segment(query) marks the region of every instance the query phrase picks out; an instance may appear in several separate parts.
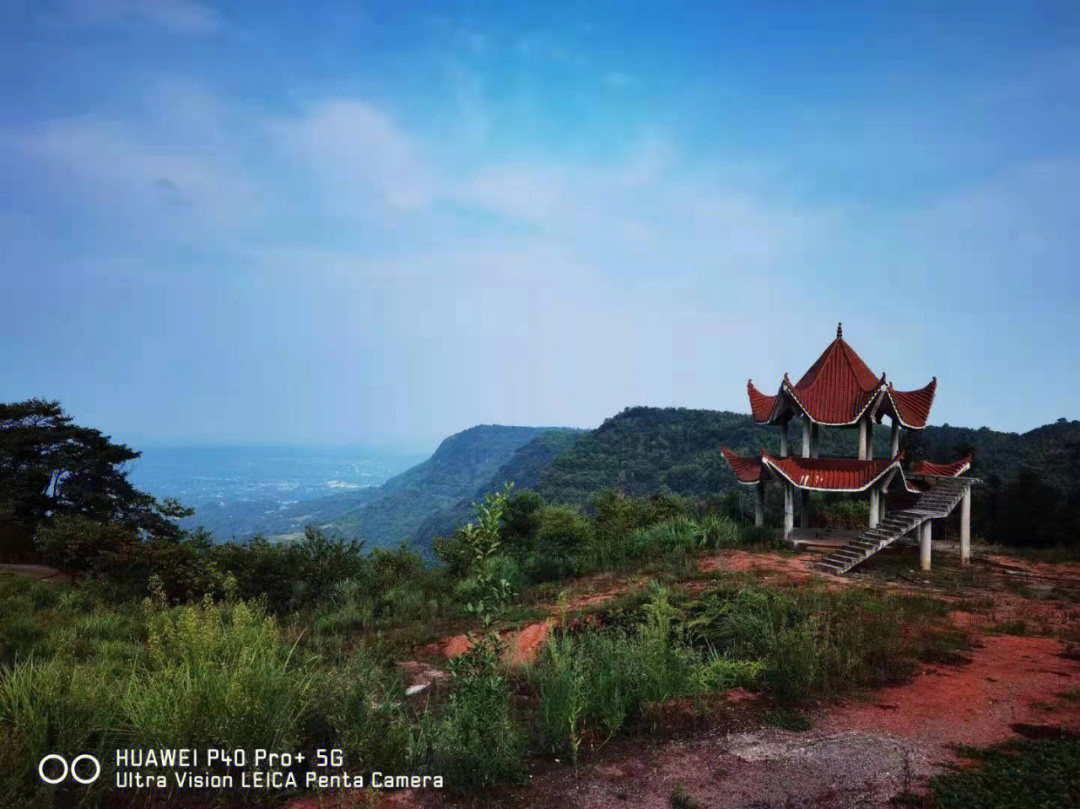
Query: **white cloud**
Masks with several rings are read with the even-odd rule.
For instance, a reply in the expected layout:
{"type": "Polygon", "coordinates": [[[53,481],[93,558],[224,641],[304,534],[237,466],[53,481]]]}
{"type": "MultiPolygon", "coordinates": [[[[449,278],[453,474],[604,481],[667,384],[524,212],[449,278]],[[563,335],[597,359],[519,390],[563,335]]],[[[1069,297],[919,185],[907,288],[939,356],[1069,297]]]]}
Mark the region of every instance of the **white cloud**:
{"type": "Polygon", "coordinates": [[[508,216],[537,221],[546,220],[558,213],[566,200],[566,181],[561,171],[555,168],[517,164],[485,168],[455,192],[456,198],[508,216]]]}
{"type": "Polygon", "coordinates": [[[119,216],[125,226],[137,225],[147,234],[188,236],[194,227],[202,234],[253,220],[265,212],[266,199],[263,190],[243,169],[223,111],[215,98],[185,84],[164,82],[156,86],[136,115],[118,119],[84,116],[51,119],[38,124],[0,132],[0,141],[41,172],[41,184],[56,194],[59,203],[86,204],[96,217],[119,216]]]}
{"type": "Polygon", "coordinates": [[[365,207],[373,196],[396,209],[417,209],[430,204],[434,191],[429,170],[413,142],[389,117],[371,105],[359,100],[339,99],[320,103],[308,117],[279,122],[271,127],[293,159],[307,164],[317,175],[322,184],[327,204],[343,203],[350,207],[357,205],[365,207]]]}

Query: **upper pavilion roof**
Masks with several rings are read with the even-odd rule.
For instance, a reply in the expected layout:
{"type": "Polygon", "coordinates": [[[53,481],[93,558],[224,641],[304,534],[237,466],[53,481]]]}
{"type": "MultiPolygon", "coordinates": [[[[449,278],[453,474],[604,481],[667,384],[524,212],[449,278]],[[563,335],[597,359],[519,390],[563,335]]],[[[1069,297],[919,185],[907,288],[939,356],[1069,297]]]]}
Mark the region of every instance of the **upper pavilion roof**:
{"type": "Polygon", "coordinates": [[[793,384],[786,373],[777,394],[772,396],[762,393],[748,379],[748,391],[753,417],[758,423],[781,423],[794,416],[804,414],[813,422],[824,425],[845,426],[855,424],[870,408],[874,412],[884,404],[884,415],[895,416],[904,427],[917,430],[925,427],[936,389],[936,379],[923,389],[912,391],[897,391],[886,379],[885,374],[876,375],[848,343],[843,339],[842,326],[838,324],[836,338],[799,380],[793,384]]]}

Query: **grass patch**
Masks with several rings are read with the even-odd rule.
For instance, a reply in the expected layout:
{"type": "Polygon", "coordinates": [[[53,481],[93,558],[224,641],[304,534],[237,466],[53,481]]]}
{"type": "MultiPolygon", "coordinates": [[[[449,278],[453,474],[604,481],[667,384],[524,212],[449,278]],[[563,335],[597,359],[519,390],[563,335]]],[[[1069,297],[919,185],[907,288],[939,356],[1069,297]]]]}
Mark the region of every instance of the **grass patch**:
{"type": "Polygon", "coordinates": [[[1028,636],[1034,634],[1033,627],[1023,620],[1019,619],[1013,621],[1000,623],[992,625],[986,627],[986,631],[990,633],[1011,635],[1018,636],[1028,636]]]}
{"type": "Polygon", "coordinates": [[[674,809],[701,809],[702,805],[687,792],[681,784],[675,787],[670,797],[670,806],[674,809]]]}
{"type": "Polygon", "coordinates": [[[929,782],[935,805],[939,809],[1027,809],[1034,806],[1043,809],[1063,809],[1080,806],[1080,740],[1073,738],[1059,738],[1020,741],[989,749],[963,749],[962,753],[978,762],[975,766],[958,772],[935,777],[929,782]]]}
{"type": "Polygon", "coordinates": [[[770,726],[786,730],[800,732],[809,731],[813,726],[813,722],[806,714],[787,707],[780,707],[769,712],[765,716],[765,721],[770,726]]]}
{"type": "Polygon", "coordinates": [[[900,680],[912,673],[914,660],[924,658],[942,643],[959,646],[965,641],[962,633],[949,634],[938,629],[947,611],[945,605],[932,598],[890,595],[876,590],[852,588],[839,593],[803,588],[721,587],[707,592],[689,608],[687,626],[697,644],[713,649],[732,659],[761,661],[763,667],[760,685],[782,703],[795,703],[834,694],[856,686],[875,686],[900,680]]]}
{"type": "Polygon", "coordinates": [[[752,684],[761,668],[753,661],[736,661],[714,654],[706,656],[688,644],[666,590],[653,585],[643,610],[646,620],[634,629],[589,630],[577,633],[559,632],[550,640],[528,677],[539,694],[540,725],[547,744],[551,750],[564,751],[576,760],[588,732],[608,738],[641,714],[645,705],[688,694],[722,690],[737,685],[752,684]]]}

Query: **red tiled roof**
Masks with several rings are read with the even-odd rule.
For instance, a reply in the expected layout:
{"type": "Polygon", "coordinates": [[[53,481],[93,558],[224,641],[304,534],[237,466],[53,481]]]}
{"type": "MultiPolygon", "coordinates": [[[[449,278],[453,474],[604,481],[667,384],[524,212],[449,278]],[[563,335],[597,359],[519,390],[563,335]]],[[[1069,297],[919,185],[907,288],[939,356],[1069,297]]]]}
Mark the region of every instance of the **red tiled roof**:
{"type": "Polygon", "coordinates": [[[753,385],[752,381],[748,380],[747,385],[748,395],[750,400],[752,415],[755,421],[760,423],[764,423],[769,421],[773,412],[778,396],[770,396],[762,393],[753,385]]]}
{"type": "Polygon", "coordinates": [[[762,464],[800,489],[856,492],[867,489],[895,467],[899,469],[902,453],[891,459],[862,460],[830,458],[774,457],[762,451],[762,464]]]}
{"type": "Polygon", "coordinates": [[[759,482],[762,470],[762,463],[760,458],[754,457],[741,456],[722,446],[721,451],[723,456],[734,472],[739,483],[752,484],[759,482]]]}
{"type": "Polygon", "coordinates": [[[794,386],[785,374],[784,386],[813,421],[828,425],[847,425],[855,423],[878,394],[883,382],[844,340],[838,327],[838,336],[794,386]]]}
{"type": "Polygon", "coordinates": [[[972,458],[970,454],[958,461],[949,463],[938,464],[926,461],[919,461],[912,464],[910,470],[911,475],[923,475],[953,477],[959,476],[968,470],[971,466],[972,458]]]}
{"type": "Polygon", "coordinates": [[[935,376],[927,386],[921,389],[910,391],[897,391],[890,382],[886,391],[892,405],[892,409],[898,417],[902,426],[909,429],[920,429],[926,426],[930,410],[935,396],[937,383],[935,376]]]}

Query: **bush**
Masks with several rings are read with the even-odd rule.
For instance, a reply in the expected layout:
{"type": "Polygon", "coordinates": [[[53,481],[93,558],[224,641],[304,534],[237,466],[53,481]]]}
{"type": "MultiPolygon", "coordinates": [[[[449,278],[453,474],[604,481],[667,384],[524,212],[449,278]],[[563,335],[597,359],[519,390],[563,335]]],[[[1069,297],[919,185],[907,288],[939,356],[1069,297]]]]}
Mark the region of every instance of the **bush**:
{"type": "Polygon", "coordinates": [[[729,517],[711,514],[705,516],[700,522],[700,547],[711,548],[730,548],[740,544],[741,537],[738,523],[729,517]]]}
{"type": "Polygon", "coordinates": [[[481,787],[500,779],[519,780],[523,775],[524,738],[510,711],[509,687],[499,675],[460,677],[441,714],[429,711],[424,714],[410,744],[410,757],[418,773],[441,774],[454,788],[467,789],[481,787]]]}
{"type": "Polygon", "coordinates": [[[704,594],[687,624],[697,642],[715,649],[732,659],[761,661],[761,685],[782,702],[797,702],[857,685],[877,685],[897,679],[910,669],[909,655],[917,652],[917,640],[905,647],[902,632],[903,625],[924,620],[927,610],[937,609],[917,599],[885,596],[852,589],[839,594],[815,590],[774,590],[722,587],[704,594]]]}
{"type": "Polygon", "coordinates": [[[186,599],[219,590],[220,576],[207,557],[208,538],[201,533],[177,538],[143,537],[132,527],[119,522],[95,521],[79,515],[60,515],[41,525],[35,536],[35,543],[38,550],[50,563],[75,572],[108,580],[121,598],[144,595],[150,579],[155,576],[162,580],[170,599],[186,599]]]}
{"type": "Polygon", "coordinates": [[[548,744],[555,750],[565,750],[575,757],[580,749],[583,731],[592,728],[611,735],[641,713],[645,704],[714,688],[726,688],[740,680],[750,669],[725,668],[724,661],[714,657],[706,664],[685,641],[675,623],[676,615],[665,590],[657,587],[645,607],[645,622],[634,631],[560,633],[549,641],[529,676],[539,694],[541,724],[548,744]]]}

